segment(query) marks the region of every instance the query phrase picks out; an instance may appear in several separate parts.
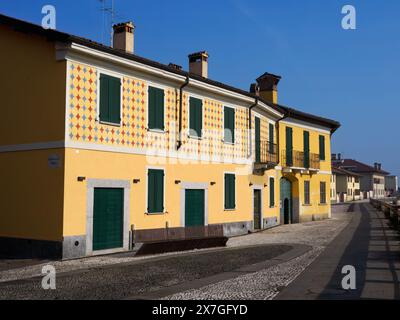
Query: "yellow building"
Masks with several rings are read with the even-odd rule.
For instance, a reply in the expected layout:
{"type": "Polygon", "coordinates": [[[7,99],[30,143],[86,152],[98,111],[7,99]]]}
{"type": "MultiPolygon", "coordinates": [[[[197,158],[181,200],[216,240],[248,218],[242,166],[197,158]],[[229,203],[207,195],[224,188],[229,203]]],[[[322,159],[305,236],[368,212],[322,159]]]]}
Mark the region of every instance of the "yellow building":
{"type": "Polygon", "coordinates": [[[360,175],[354,172],[349,171],[338,167],[332,167],[332,172],[335,177],[335,189],[337,197],[338,202],[345,202],[361,200],[362,199],[360,189],[360,175]]]}
{"type": "Polygon", "coordinates": [[[282,106],[277,103],[277,87],[280,77],[267,73],[261,76],[248,92],[208,79],[208,53],[200,52],[189,56],[189,73],[174,65],[165,65],[133,55],[133,23],[114,26],[114,49],[90,41],[0,15],[0,34],[8,49],[0,52],[3,68],[0,79],[6,118],[0,130],[0,163],[3,170],[1,184],[0,246],[4,254],[11,254],[60,257],[65,259],[130,250],[141,243],[240,235],[286,223],[330,218],[329,187],[331,171],[330,140],[339,123],[282,106]]]}

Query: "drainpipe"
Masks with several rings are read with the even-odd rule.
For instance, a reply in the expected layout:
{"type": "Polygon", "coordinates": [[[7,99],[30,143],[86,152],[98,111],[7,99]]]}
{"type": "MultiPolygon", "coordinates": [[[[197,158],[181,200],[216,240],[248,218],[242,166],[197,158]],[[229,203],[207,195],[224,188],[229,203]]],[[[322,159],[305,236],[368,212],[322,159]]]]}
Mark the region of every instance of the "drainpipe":
{"type": "Polygon", "coordinates": [[[258,105],[259,99],[260,98],[256,98],[254,104],[250,106],[249,111],[249,139],[250,149],[249,156],[251,159],[252,155],[252,109],[256,107],[258,105]]]}
{"type": "Polygon", "coordinates": [[[188,75],[183,85],[180,88],[179,110],[179,131],[178,135],[179,135],[177,143],[177,150],[179,150],[181,148],[182,144],[182,122],[183,104],[183,89],[187,86],[189,85],[190,79],[188,75]]]}

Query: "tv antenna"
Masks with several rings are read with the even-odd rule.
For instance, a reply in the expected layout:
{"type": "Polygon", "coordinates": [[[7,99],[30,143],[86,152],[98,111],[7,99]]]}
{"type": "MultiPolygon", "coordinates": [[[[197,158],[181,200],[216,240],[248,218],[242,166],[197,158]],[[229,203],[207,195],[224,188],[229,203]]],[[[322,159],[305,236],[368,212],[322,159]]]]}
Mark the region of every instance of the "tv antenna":
{"type": "Polygon", "coordinates": [[[105,30],[107,30],[107,34],[109,31],[110,37],[110,46],[112,46],[113,42],[113,33],[112,26],[114,25],[115,21],[116,12],[115,9],[115,0],[99,0],[102,6],[100,10],[103,13],[102,18],[102,43],[105,44],[105,30]]]}

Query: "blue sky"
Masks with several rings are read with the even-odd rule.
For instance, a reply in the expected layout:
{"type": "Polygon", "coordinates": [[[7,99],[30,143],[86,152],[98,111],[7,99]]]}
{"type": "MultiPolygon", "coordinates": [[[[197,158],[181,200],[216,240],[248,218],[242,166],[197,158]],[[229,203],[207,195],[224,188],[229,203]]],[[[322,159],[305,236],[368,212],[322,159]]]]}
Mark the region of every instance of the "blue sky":
{"type": "MultiPolygon", "coordinates": [[[[345,157],[354,158],[367,163],[382,162],[384,168],[400,176],[400,148],[398,144],[400,117],[399,99],[400,85],[400,2],[396,0],[332,0],[328,1],[312,0],[204,0],[200,1],[186,0],[157,0],[147,1],[115,0],[117,14],[116,21],[133,20],[136,26],[136,54],[165,63],[174,62],[187,68],[187,54],[206,49],[210,54],[209,77],[247,90],[251,82],[265,71],[282,75],[282,80],[279,86],[279,102],[296,108],[340,121],[343,127],[333,136],[333,151],[342,153],[345,157]],[[348,3],[356,7],[357,13],[357,30],[342,30],[341,25],[341,8],[348,3]]],[[[2,0],[0,4],[1,13],[37,23],[42,20],[41,9],[44,4],[53,4],[57,10],[57,29],[99,41],[108,39],[103,30],[101,3],[97,0],[44,1],[32,0],[2,0]]]]}

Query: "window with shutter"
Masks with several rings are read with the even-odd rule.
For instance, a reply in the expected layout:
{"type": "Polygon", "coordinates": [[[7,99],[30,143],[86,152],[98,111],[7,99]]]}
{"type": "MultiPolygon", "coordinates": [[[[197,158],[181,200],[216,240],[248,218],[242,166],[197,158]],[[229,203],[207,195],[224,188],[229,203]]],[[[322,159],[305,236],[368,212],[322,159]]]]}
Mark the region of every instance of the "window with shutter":
{"type": "Polygon", "coordinates": [[[326,183],[324,182],[320,182],[320,203],[322,204],[326,204],[326,183]]]}
{"type": "Polygon", "coordinates": [[[304,203],[305,205],[309,205],[310,203],[310,181],[304,181],[304,203]]]}
{"type": "Polygon", "coordinates": [[[165,94],[163,89],[153,87],[149,87],[148,92],[148,118],[149,116],[148,123],[148,128],[151,130],[159,130],[164,131],[165,128],[164,123],[164,94],[165,94]]]}
{"type": "Polygon", "coordinates": [[[274,178],[270,178],[269,185],[270,183],[270,206],[271,208],[275,207],[275,180],[274,178]]]}
{"type": "Polygon", "coordinates": [[[225,174],[225,191],[225,205],[224,205],[226,210],[232,210],[236,208],[235,197],[235,181],[236,179],[234,174],[225,174]]]}
{"type": "Polygon", "coordinates": [[[189,103],[189,127],[190,133],[188,134],[192,137],[197,138],[201,138],[202,136],[202,100],[195,98],[191,97],[189,103]]]}
{"type": "Polygon", "coordinates": [[[235,142],[235,109],[228,107],[224,107],[224,142],[234,144],[235,142]]]}
{"type": "Polygon", "coordinates": [[[304,131],[303,133],[303,137],[304,155],[304,166],[305,168],[309,168],[310,166],[310,152],[309,147],[310,149],[309,138],[309,133],[308,131],[304,131]]]}
{"type": "Polygon", "coordinates": [[[325,153],[326,155],[325,146],[325,137],[323,136],[319,136],[319,153],[320,159],[321,161],[325,161],[325,153]]]}
{"type": "Polygon", "coordinates": [[[260,118],[256,117],[255,118],[255,153],[256,161],[257,163],[261,162],[261,123],[260,118]]]}
{"type": "Polygon", "coordinates": [[[120,124],[121,120],[121,79],[107,75],[101,73],[100,78],[100,99],[99,103],[100,105],[100,109],[99,120],[102,122],[112,124],[120,124]]]}
{"type": "Polygon", "coordinates": [[[164,213],[164,170],[149,169],[148,172],[148,213],[164,213]]]}
{"type": "Polygon", "coordinates": [[[273,124],[269,124],[269,152],[270,154],[274,154],[275,153],[274,150],[274,126],[273,124]]]}
{"type": "Polygon", "coordinates": [[[293,164],[293,129],[289,127],[286,127],[286,165],[288,166],[292,166],[293,164]]]}

